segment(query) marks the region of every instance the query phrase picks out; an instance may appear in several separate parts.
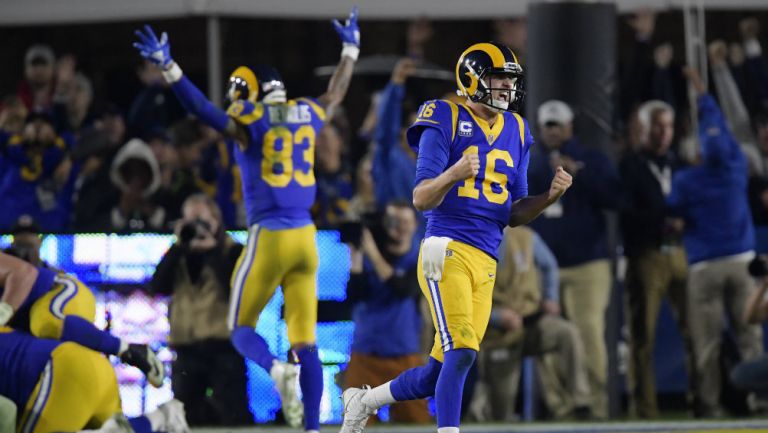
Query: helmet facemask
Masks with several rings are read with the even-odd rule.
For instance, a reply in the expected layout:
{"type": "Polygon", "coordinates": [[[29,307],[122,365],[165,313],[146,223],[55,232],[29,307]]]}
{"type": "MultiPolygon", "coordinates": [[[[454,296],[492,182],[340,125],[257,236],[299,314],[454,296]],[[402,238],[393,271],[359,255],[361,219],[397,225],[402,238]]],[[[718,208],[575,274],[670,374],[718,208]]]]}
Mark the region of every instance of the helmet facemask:
{"type": "Polygon", "coordinates": [[[506,111],[517,112],[521,108],[525,93],[523,89],[523,77],[522,68],[516,64],[507,65],[503,68],[490,68],[482,71],[479,77],[477,90],[474,95],[468,96],[471,101],[485,105],[493,111],[498,113],[506,111]],[[491,77],[506,76],[512,79],[513,83],[511,88],[499,87],[491,87],[491,77]]]}

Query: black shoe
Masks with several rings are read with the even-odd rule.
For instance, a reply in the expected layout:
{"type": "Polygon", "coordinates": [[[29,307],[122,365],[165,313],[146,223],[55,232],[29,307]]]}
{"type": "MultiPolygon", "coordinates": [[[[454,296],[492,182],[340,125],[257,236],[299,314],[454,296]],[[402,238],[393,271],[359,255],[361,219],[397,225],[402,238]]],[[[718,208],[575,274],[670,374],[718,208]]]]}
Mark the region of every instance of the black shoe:
{"type": "Polygon", "coordinates": [[[162,386],[165,375],[163,363],[159,360],[154,352],[146,344],[129,344],[128,349],[119,356],[122,362],[139,368],[146,376],[150,384],[158,388],[162,386]]]}

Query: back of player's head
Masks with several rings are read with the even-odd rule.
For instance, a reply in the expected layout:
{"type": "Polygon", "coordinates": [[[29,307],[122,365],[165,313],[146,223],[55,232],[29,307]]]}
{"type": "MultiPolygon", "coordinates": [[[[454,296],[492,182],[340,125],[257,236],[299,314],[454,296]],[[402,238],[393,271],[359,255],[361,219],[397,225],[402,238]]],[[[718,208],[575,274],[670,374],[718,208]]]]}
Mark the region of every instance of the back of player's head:
{"type": "Polygon", "coordinates": [[[477,43],[466,49],[459,58],[456,66],[455,77],[458,89],[457,94],[467,97],[474,102],[481,103],[497,111],[518,111],[521,106],[525,93],[523,89],[523,71],[516,56],[509,47],[496,43],[477,43]],[[514,81],[511,89],[491,88],[490,76],[501,75],[511,77],[514,81]],[[506,101],[493,99],[493,91],[502,92],[508,92],[506,101]]]}
{"type": "Polygon", "coordinates": [[[255,66],[254,71],[258,80],[259,90],[259,99],[266,103],[284,103],[286,100],[286,90],[284,82],[281,76],[277,70],[271,66],[262,64],[255,66]]]}

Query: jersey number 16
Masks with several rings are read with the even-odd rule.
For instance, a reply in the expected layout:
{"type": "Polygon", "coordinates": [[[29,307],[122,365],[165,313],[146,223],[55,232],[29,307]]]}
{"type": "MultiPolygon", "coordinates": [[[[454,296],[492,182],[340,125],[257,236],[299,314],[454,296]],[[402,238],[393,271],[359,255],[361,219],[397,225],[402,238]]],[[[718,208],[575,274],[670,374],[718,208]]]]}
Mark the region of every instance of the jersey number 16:
{"type": "MultiPolygon", "coordinates": [[[[482,185],[482,194],[489,202],[497,204],[503,204],[507,201],[509,194],[507,187],[508,176],[495,170],[496,161],[502,161],[509,167],[515,167],[512,158],[508,151],[499,149],[494,149],[486,154],[484,175],[482,185]],[[493,184],[497,184],[500,188],[500,193],[493,190],[493,184]]],[[[463,185],[458,188],[458,196],[475,199],[479,199],[480,192],[476,185],[476,175],[466,179],[463,185]]],[[[473,145],[466,148],[463,153],[464,155],[469,154],[478,154],[478,146],[473,145]]]]}

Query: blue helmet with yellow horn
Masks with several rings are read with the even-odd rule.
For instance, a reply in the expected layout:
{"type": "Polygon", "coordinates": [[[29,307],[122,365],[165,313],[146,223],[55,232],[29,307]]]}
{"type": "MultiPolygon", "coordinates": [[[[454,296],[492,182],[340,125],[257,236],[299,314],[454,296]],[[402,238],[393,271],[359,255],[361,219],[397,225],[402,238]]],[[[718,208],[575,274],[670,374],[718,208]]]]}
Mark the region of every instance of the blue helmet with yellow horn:
{"type": "Polygon", "coordinates": [[[286,101],[286,92],[284,83],[278,71],[272,67],[267,65],[258,65],[253,68],[246,66],[239,66],[230,76],[227,84],[226,93],[226,103],[228,105],[237,100],[247,100],[254,103],[258,101],[262,101],[266,103],[282,103],[286,101]]]}
{"type": "Polygon", "coordinates": [[[468,97],[471,101],[484,104],[495,111],[519,111],[525,95],[523,88],[523,70],[512,50],[508,47],[495,43],[477,43],[466,49],[461,55],[457,63],[455,75],[458,88],[457,95],[468,97]],[[506,75],[515,80],[511,89],[499,88],[490,88],[490,75],[506,75]],[[506,100],[493,98],[493,91],[503,94],[506,92],[506,100]]]}

